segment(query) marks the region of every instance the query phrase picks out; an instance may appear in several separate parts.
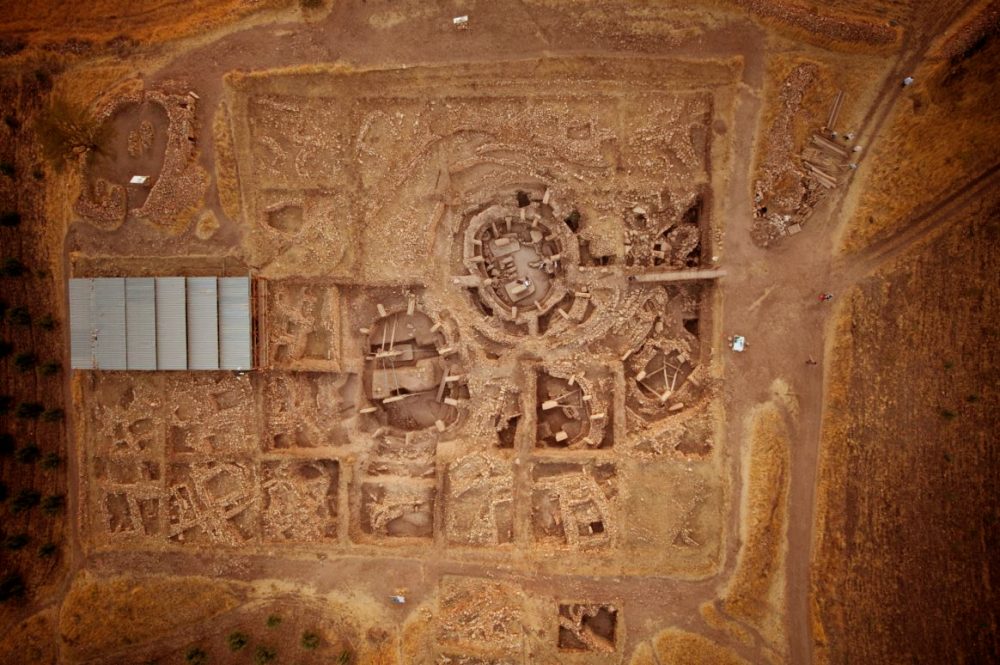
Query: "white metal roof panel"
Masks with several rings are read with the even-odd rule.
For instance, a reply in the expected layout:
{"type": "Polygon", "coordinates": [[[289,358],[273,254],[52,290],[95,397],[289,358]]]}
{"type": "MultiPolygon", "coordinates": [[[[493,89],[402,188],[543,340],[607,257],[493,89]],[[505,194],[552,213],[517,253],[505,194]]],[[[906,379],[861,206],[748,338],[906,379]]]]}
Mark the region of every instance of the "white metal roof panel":
{"type": "Polygon", "coordinates": [[[219,368],[218,286],[216,277],[187,277],[188,368],[193,369],[208,370],[219,368]]]}
{"type": "Polygon", "coordinates": [[[186,291],[186,281],[184,277],[156,277],[155,281],[156,301],[156,356],[158,370],[187,370],[187,358],[186,291]]]}
{"type": "Polygon", "coordinates": [[[219,345],[220,365],[221,369],[240,370],[250,369],[252,364],[251,324],[250,303],[250,282],[249,277],[218,278],[219,300],[219,345]]]}
{"type": "Polygon", "coordinates": [[[95,365],[93,342],[94,334],[93,309],[93,280],[75,278],[69,280],[69,305],[70,311],[71,365],[72,369],[93,369],[95,365]]]}
{"type": "Polygon", "coordinates": [[[126,304],[126,349],[128,370],[157,370],[156,347],[156,311],[154,278],[126,278],[125,286],[126,304]]]}
{"type": "Polygon", "coordinates": [[[93,301],[93,317],[96,329],[96,336],[94,353],[97,368],[111,370],[127,368],[126,345],[125,295],[125,278],[102,278],[94,280],[93,301]]]}

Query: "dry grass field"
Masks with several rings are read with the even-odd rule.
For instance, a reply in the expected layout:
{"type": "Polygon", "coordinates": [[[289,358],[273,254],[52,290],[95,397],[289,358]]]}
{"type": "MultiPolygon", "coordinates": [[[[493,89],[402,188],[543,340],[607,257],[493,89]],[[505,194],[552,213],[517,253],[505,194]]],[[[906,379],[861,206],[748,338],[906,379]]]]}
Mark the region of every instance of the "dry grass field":
{"type": "Polygon", "coordinates": [[[956,214],[946,227],[860,282],[839,306],[832,352],[820,473],[820,488],[812,579],[816,651],[820,663],[990,662],[996,654],[997,625],[990,612],[999,603],[995,588],[986,581],[995,576],[996,512],[998,410],[1000,399],[995,378],[1000,365],[997,347],[1000,255],[1000,199],[995,191],[956,214]]]}
{"type": "Polygon", "coordinates": [[[901,229],[911,217],[930,212],[945,199],[962,191],[969,183],[997,165],[997,153],[1000,148],[1000,108],[992,102],[996,80],[1000,77],[1000,41],[993,37],[973,50],[946,60],[930,60],[912,74],[917,82],[905,92],[895,108],[883,135],[865,161],[862,193],[842,242],[845,253],[859,251],[901,229]]]}
{"type": "Polygon", "coordinates": [[[22,40],[30,47],[48,47],[63,48],[75,53],[82,53],[108,45],[113,47],[116,41],[144,45],[172,40],[222,27],[256,12],[294,7],[294,0],[191,0],[184,2],[173,0],[141,0],[126,2],[119,0],[97,0],[68,3],[55,0],[42,0],[37,2],[8,4],[0,21],[0,29],[9,39],[22,40]]]}

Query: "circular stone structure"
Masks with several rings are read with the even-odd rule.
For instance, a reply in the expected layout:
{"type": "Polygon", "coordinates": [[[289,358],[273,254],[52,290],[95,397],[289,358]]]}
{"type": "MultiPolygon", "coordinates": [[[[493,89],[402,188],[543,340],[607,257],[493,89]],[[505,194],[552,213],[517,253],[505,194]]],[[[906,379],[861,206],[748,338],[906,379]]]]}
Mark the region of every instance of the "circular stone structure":
{"type": "Polygon", "coordinates": [[[470,217],[463,239],[463,262],[470,275],[479,279],[473,293],[485,310],[505,321],[521,324],[550,312],[566,295],[564,263],[578,260],[578,251],[565,225],[555,221],[548,206],[533,204],[524,207],[493,205],[470,217]]]}

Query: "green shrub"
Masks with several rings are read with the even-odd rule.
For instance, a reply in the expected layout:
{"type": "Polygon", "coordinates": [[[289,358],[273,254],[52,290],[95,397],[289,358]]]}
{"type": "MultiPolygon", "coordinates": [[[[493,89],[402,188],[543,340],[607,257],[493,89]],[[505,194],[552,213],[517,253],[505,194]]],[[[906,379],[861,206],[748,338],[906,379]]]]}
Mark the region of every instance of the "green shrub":
{"type": "Polygon", "coordinates": [[[54,408],[45,411],[42,416],[43,421],[48,422],[58,422],[63,420],[65,416],[65,411],[61,408],[54,408]]]}
{"type": "Polygon", "coordinates": [[[351,659],[351,654],[348,650],[343,650],[339,655],[337,661],[337,665],[350,665],[351,659]]]}
{"type": "Polygon", "coordinates": [[[16,441],[13,435],[5,432],[6,433],[0,433],[0,457],[8,457],[14,454],[16,450],[16,441]]]}
{"type": "MultiPolygon", "coordinates": [[[[39,326],[46,331],[51,331],[55,329],[57,324],[56,320],[52,316],[51,314],[44,314],[38,322],[39,326]]],[[[42,277],[47,276],[47,271],[39,271],[37,276],[42,277]]]]}
{"type": "Polygon", "coordinates": [[[186,662],[192,665],[205,665],[208,661],[208,655],[204,650],[198,647],[191,647],[186,651],[185,658],[186,662]]]}
{"type": "Polygon", "coordinates": [[[20,306],[11,309],[9,315],[10,321],[15,324],[26,326],[31,324],[31,318],[30,313],[26,307],[20,306]]]}
{"type": "Polygon", "coordinates": [[[315,650],[320,644],[321,639],[317,633],[311,631],[307,631],[302,634],[300,643],[303,648],[309,650],[315,650]]]}
{"type": "Polygon", "coordinates": [[[5,340],[0,340],[0,358],[5,358],[11,355],[14,349],[13,344],[5,340]]]}
{"type": "Polygon", "coordinates": [[[24,581],[20,573],[15,570],[4,575],[0,580],[0,602],[6,602],[6,601],[22,597],[25,592],[25,586],[24,581]]]}
{"type": "Polygon", "coordinates": [[[12,396],[8,395],[0,395],[0,415],[4,415],[8,413],[12,410],[13,404],[13,400],[12,396]]]}
{"type": "Polygon", "coordinates": [[[52,376],[58,374],[61,369],[61,363],[57,361],[47,361],[38,367],[42,374],[46,376],[52,376]]]}
{"type": "Polygon", "coordinates": [[[265,665],[272,662],[276,659],[277,654],[275,650],[269,647],[259,645],[255,651],[253,661],[255,665],[265,665]]]}
{"type": "Polygon", "coordinates": [[[31,443],[15,451],[15,459],[19,462],[25,464],[31,464],[38,460],[40,456],[40,449],[35,443],[31,443]]]}
{"type": "Polygon", "coordinates": [[[30,420],[37,419],[45,410],[44,405],[37,402],[24,402],[19,404],[15,412],[15,414],[18,418],[30,420]]]}
{"type": "Polygon", "coordinates": [[[0,214],[0,226],[10,228],[16,227],[21,223],[22,219],[21,214],[16,211],[10,211],[0,214]]]}
{"type": "Polygon", "coordinates": [[[244,633],[238,631],[230,634],[227,639],[227,643],[230,650],[234,652],[242,650],[249,644],[249,637],[244,633]]]}
{"type": "Polygon", "coordinates": [[[9,177],[13,178],[16,172],[16,168],[14,164],[10,162],[4,161],[0,163],[0,174],[9,177]]]}
{"type": "Polygon", "coordinates": [[[17,117],[12,114],[6,114],[4,117],[4,123],[13,131],[17,131],[21,126],[21,122],[17,117]]]}
{"type": "Polygon", "coordinates": [[[30,539],[28,535],[23,533],[7,536],[4,540],[4,547],[9,550],[16,551],[23,549],[28,543],[30,539]]]}
{"type": "Polygon", "coordinates": [[[278,615],[272,614],[267,617],[266,624],[268,628],[274,628],[280,625],[283,619],[278,615]]]}
{"type": "Polygon", "coordinates": [[[50,495],[43,498],[40,503],[42,511],[49,516],[54,516],[61,512],[65,505],[65,498],[61,495],[50,495]]]}
{"type": "Polygon", "coordinates": [[[315,9],[319,8],[323,6],[323,0],[300,0],[301,7],[305,9],[315,9]]]}
{"type": "Polygon", "coordinates": [[[12,277],[20,277],[29,271],[27,268],[18,258],[10,257],[3,261],[2,267],[0,267],[0,272],[3,276],[12,277]]]}
{"type": "Polygon", "coordinates": [[[54,556],[58,551],[58,545],[53,542],[46,542],[39,547],[38,553],[40,557],[44,558],[48,558],[54,556]]]}
{"type": "Polygon", "coordinates": [[[24,489],[15,496],[11,505],[11,509],[14,514],[18,514],[24,512],[33,508],[39,504],[41,500],[41,495],[37,490],[31,489],[24,489]]]}
{"type": "Polygon", "coordinates": [[[14,364],[21,372],[26,372],[34,368],[37,363],[37,358],[34,353],[26,352],[17,354],[14,359],[14,364]]]}
{"type": "Polygon", "coordinates": [[[62,462],[61,457],[56,453],[47,453],[42,457],[41,464],[42,468],[51,470],[52,469],[58,469],[62,462]]]}

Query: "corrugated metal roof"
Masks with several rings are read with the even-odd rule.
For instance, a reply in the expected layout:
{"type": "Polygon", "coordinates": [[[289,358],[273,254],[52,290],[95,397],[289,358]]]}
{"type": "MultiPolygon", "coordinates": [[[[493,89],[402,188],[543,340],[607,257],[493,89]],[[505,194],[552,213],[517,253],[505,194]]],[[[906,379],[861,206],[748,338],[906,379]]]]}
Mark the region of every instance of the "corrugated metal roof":
{"type": "Polygon", "coordinates": [[[220,365],[222,369],[244,370],[252,367],[252,356],[250,298],[250,282],[249,277],[218,278],[219,300],[219,337],[220,365]]]}
{"type": "Polygon", "coordinates": [[[71,351],[71,367],[75,369],[94,369],[93,339],[94,335],[93,308],[92,296],[93,286],[92,280],[86,279],[70,279],[68,291],[69,295],[71,351]]]}
{"type": "Polygon", "coordinates": [[[126,339],[127,367],[131,370],[157,370],[156,346],[155,291],[154,278],[126,278],[125,286],[126,306],[126,339]]]}
{"type": "Polygon", "coordinates": [[[253,365],[253,353],[250,278],[182,277],[158,277],[154,278],[116,278],[70,279],[69,284],[71,343],[71,364],[74,369],[183,370],[250,369],[253,365]]]}
{"type": "Polygon", "coordinates": [[[94,354],[96,366],[102,369],[127,369],[125,305],[125,278],[107,278],[94,281],[93,296],[93,318],[97,332],[95,341],[94,354]]]}
{"type": "Polygon", "coordinates": [[[188,365],[190,369],[210,370],[219,368],[218,303],[217,277],[188,277],[187,282],[188,365]]]}
{"type": "Polygon", "coordinates": [[[185,277],[156,277],[155,282],[156,330],[157,342],[156,347],[157,367],[162,370],[183,370],[187,368],[186,283],[185,277]]]}

